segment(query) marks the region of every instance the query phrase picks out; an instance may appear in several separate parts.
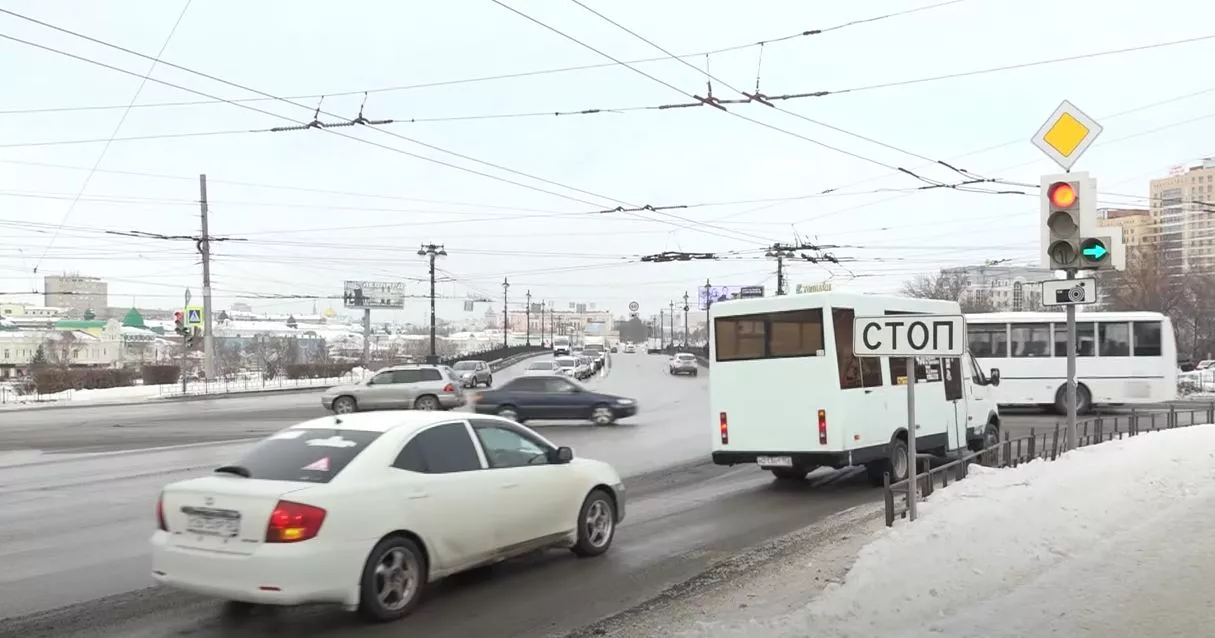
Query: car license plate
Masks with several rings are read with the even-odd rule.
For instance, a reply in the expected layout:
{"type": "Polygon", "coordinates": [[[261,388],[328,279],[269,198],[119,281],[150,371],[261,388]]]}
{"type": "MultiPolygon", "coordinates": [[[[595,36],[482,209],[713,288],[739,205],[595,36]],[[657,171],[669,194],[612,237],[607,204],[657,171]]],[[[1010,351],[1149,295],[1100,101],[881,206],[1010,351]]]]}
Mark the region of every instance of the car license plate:
{"type": "Polygon", "coordinates": [[[228,538],[235,537],[239,534],[240,522],[239,514],[235,515],[216,515],[200,513],[189,513],[187,517],[187,532],[196,534],[223,537],[228,538]]]}
{"type": "Polygon", "coordinates": [[[761,468],[774,467],[792,467],[793,463],[792,458],[787,456],[780,456],[776,457],[768,456],[758,456],[756,462],[761,468]]]}

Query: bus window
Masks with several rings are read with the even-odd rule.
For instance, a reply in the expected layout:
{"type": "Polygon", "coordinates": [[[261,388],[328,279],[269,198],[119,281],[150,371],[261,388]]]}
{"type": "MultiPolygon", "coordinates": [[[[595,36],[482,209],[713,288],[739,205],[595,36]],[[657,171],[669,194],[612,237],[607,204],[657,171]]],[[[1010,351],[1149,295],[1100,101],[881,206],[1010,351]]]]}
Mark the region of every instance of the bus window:
{"type": "Polygon", "coordinates": [[[967,326],[969,337],[969,349],[975,357],[1008,358],[1008,341],[1007,337],[1008,325],[1002,324],[972,324],[967,326]]]}
{"type": "Polygon", "coordinates": [[[821,309],[800,310],[740,316],[720,317],[714,320],[714,327],[717,361],[737,361],[775,358],[814,357],[824,350],[823,314],[821,309]]]}
{"type": "Polygon", "coordinates": [[[766,332],[762,314],[757,316],[716,318],[714,328],[716,347],[716,360],[721,361],[732,361],[762,359],[765,355],[766,332]]]}
{"type": "MultiPolygon", "coordinates": [[[[1076,325],[1077,334],[1076,351],[1077,356],[1086,357],[1096,356],[1096,348],[1095,325],[1090,322],[1078,323],[1076,325]]],[[[1053,327],[1054,341],[1054,356],[1061,357],[1067,357],[1067,328],[1065,323],[1054,323],[1053,327]]]]}
{"type": "Polygon", "coordinates": [[[818,356],[819,352],[824,350],[823,314],[821,308],[799,311],[772,313],[768,316],[769,336],[769,357],[775,358],[788,357],[803,357],[818,356]]]}
{"type": "Polygon", "coordinates": [[[1099,349],[1099,357],[1121,357],[1130,356],[1130,327],[1128,322],[1098,322],[1099,349]]]}
{"type": "Polygon", "coordinates": [[[832,309],[832,318],[834,329],[841,389],[877,387],[883,384],[879,357],[858,357],[854,354],[853,329],[855,314],[853,309],[843,308],[832,309]]]}
{"type": "Polygon", "coordinates": [[[1161,322],[1143,322],[1138,321],[1133,322],[1134,356],[1145,357],[1157,357],[1162,356],[1162,327],[1161,322]]]}
{"type": "Polygon", "coordinates": [[[1011,326],[1010,334],[1011,356],[1015,358],[1040,357],[1050,357],[1050,324],[1015,324],[1011,326]]]}

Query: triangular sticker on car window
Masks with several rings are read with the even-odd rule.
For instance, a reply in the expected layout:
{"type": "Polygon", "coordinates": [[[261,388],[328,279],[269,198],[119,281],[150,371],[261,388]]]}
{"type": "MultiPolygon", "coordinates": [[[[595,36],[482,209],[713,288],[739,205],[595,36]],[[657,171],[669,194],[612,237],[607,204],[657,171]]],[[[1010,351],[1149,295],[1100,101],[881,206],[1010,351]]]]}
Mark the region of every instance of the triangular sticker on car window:
{"type": "Polygon", "coordinates": [[[329,457],[322,457],[322,458],[301,468],[304,471],[311,471],[328,472],[330,469],[330,461],[329,457]]]}

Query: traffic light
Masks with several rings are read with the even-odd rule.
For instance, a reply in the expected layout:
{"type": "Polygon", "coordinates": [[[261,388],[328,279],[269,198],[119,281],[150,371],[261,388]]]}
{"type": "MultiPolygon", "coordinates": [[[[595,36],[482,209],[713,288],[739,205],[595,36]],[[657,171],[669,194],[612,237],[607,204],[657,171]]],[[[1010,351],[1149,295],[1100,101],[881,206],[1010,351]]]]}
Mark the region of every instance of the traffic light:
{"type": "Polygon", "coordinates": [[[175,321],[175,333],[180,336],[186,336],[187,332],[185,325],[185,319],[183,311],[177,311],[174,313],[175,321]]]}
{"type": "Polygon", "coordinates": [[[1066,270],[1081,268],[1081,241],[1082,215],[1081,181],[1068,175],[1056,175],[1043,177],[1041,196],[1042,200],[1043,234],[1043,265],[1052,270],[1066,270]]]}
{"type": "Polygon", "coordinates": [[[1084,268],[1093,269],[1106,269],[1111,267],[1112,243],[1108,237],[1090,237],[1082,239],[1081,246],[1081,258],[1084,268]]]}

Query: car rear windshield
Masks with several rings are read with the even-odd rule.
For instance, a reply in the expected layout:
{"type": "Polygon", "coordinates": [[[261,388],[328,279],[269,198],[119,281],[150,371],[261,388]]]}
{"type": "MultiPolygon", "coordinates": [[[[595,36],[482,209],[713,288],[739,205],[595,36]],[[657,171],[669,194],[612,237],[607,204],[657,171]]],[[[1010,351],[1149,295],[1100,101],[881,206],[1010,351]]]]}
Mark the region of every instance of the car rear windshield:
{"type": "Polygon", "coordinates": [[[557,366],[571,367],[576,365],[577,361],[572,358],[560,358],[556,360],[557,366]]]}
{"type": "Polygon", "coordinates": [[[604,350],[604,346],[600,344],[588,344],[585,348],[586,351],[595,352],[600,352],[604,350]]]}
{"type": "Polygon", "coordinates": [[[470,370],[476,368],[476,362],[472,361],[460,361],[455,364],[454,369],[457,370],[470,370]]]}
{"type": "Polygon", "coordinates": [[[339,474],[356,457],[380,436],[380,432],[340,429],[291,428],[276,433],[252,448],[234,466],[248,472],[248,478],[267,480],[327,483],[339,474]]]}
{"type": "Polygon", "coordinates": [[[540,363],[534,363],[529,366],[529,369],[534,370],[550,370],[554,367],[552,362],[542,362],[540,363]]]}
{"type": "Polygon", "coordinates": [[[695,360],[695,356],[688,354],[681,354],[676,357],[682,361],[691,361],[695,360]]]}

